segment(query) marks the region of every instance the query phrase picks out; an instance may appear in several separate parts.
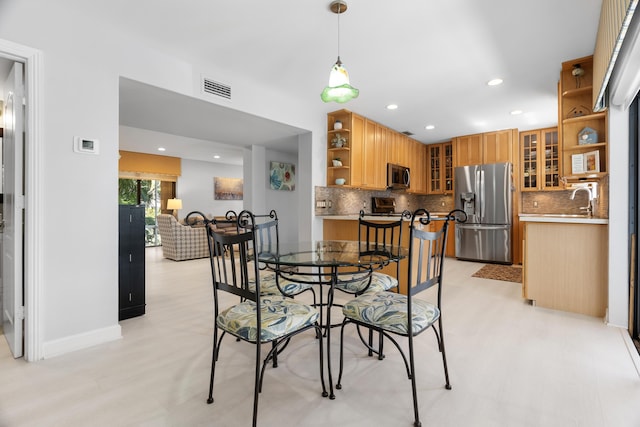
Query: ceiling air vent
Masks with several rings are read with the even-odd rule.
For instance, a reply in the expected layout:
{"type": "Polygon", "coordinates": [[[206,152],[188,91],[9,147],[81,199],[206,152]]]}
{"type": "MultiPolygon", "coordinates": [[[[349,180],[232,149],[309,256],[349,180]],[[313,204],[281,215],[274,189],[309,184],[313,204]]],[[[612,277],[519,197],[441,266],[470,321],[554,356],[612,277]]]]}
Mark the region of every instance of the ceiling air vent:
{"type": "Polygon", "coordinates": [[[206,93],[221,97],[227,99],[231,99],[231,87],[225,84],[217,82],[207,78],[203,78],[203,89],[204,93],[206,93]]]}
{"type": "Polygon", "coordinates": [[[408,131],[402,131],[404,132],[400,132],[405,135],[410,136],[415,135],[412,132],[408,131]]]}

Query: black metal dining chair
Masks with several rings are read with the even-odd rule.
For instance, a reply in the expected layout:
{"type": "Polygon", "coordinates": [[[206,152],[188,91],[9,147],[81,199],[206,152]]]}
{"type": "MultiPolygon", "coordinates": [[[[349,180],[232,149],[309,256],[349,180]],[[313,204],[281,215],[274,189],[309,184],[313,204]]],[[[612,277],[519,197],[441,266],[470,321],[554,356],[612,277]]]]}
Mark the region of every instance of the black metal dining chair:
{"type": "MultiPolygon", "coordinates": [[[[236,234],[216,233],[212,227],[207,227],[209,249],[213,282],[214,310],[213,344],[209,392],[207,403],[214,403],[213,393],[215,373],[223,337],[228,333],[241,340],[255,345],[255,371],[253,405],[253,426],[257,426],[258,398],[261,391],[266,366],[282,345],[286,345],[291,337],[313,328],[317,337],[321,332],[318,322],[319,314],[316,308],[299,302],[283,295],[262,295],[259,265],[252,257],[258,249],[253,217],[250,212],[244,211],[238,215],[238,220],[244,218],[242,225],[243,232],[236,234]],[[240,297],[240,302],[225,308],[222,305],[220,292],[227,292],[240,297]],[[270,344],[269,349],[263,359],[262,349],[263,344],[270,344]],[[248,283],[253,279],[253,287],[248,283]]],[[[322,340],[319,340],[319,353],[320,375],[323,393],[327,394],[323,374],[323,355],[322,340]]]]}
{"type": "Polygon", "coordinates": [[[430,223],[430,214],[424,209],[418,209],[413,213],[409,227],[409,259],[407,271],[408,283],[407,295],[382,291],[365,293],[351,300],[343,305],[344,320],[341,327],[340,350],[340,369],[336,388],[341,390],[344,361],[344,330],[347,324],[352,323],[378,332],[393,343],[402,356],[412,387],[415,427],[421,426],[418,409],[414,348],[413,339],[429,328],[435,332],[438,348],[442,355],[445,378],[445,388],[451,389],[445,351],[444,334],[442,323],[442,303],[443,267],[449,222],[456,219],[455,215],[448,215],[440,230],[434,232],[422,229],[430,223]],[[433,287],[437,288],[437,301],[433,303],[413,297],[418,293],[433,287]],[[408,359],[400,345],[393,335],[404,337],[408,340],[408,359]]]}
{"type": "MultiPolygon", "coordinates": [[[[313,296],[313,304],[316,305],[316,295],[312,284],[302,276],[296,276],[297,271],[294,269],[287,269],[281,266],[276,269],[267,262],[259,262],[259,268],[261,275],[261,293],[264,295],[284,295],[289,297],[293,297],[307,291],[311,292],[313,296]]],[[[279,222],[276,210],[271,210],[269,214],[261,215],[252,214],[254,223],[253,228],[256,234],[257,254],[263,259],[268,258],[269,253],[278,256],[280,247],[279,228],[279,222]]],[[[247,219],[241,216],[239,221],[241,225],[247,223],[247,219]]],[[[257,263],[258,256],[255,257],[257,263]]]]}
{"type": "MultiPolygon", "coordinates": [[[[365,213],[361,210],[359,215],[358,234],[358,240],[363,254],[377,254],[384,255],[390,253],[392,248],[401,246],[403,225],[411,216],[410,211],[404,211],[397,221],[369,221],[364,219],[365,213]]],[[[337,290],[358,296],[366,292],[373,292],[390,291],[399,292],[400,266],[400,258],[390,258],[389,264],[393,266],[393,275],[379,271],[372,271],[369,281],[365,280],[367,276],[363,275],[364,280],[338,280],[335,286],[337,290]]],[[[369,328],[367,340],[363,336],[358,326],[358,334],[363,344],[367,347],[369,357],[376,353],[381,361],[384,357],[383,350],[383,336],[379,334],[378,347],[374,349],[373,342],[373,330],[369,328]]],[[[380,264],[379,269],[384,267],[380,264]]]]}

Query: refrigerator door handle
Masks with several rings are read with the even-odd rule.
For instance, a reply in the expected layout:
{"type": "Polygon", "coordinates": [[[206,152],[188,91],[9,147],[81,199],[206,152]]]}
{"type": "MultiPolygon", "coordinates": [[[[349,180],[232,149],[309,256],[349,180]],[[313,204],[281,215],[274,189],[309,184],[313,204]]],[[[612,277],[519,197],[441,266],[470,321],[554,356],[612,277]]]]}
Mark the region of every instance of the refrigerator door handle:
{"type": "Polygon", "coordinates": [[[484,222],[485,210],[485,200],[484,177],[484,171],[480,168],[476,173],[476,192],[479,198],[477,212],[478,210],[478,218],[479,222],[484,222]]]}

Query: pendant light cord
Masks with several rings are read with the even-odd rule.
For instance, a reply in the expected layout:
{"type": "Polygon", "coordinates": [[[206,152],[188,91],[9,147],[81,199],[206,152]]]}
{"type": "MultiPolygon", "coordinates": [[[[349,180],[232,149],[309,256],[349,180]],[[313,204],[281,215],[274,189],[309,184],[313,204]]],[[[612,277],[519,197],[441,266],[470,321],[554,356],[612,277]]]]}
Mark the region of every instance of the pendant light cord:
{"type": "Polygon", "coordinates": [[[341,9],[341,2],[338,2],[338,41],[338,46],[337,50],[338,54],[338,60],[340,56],[340,16],[342,12],[341,9]]]}

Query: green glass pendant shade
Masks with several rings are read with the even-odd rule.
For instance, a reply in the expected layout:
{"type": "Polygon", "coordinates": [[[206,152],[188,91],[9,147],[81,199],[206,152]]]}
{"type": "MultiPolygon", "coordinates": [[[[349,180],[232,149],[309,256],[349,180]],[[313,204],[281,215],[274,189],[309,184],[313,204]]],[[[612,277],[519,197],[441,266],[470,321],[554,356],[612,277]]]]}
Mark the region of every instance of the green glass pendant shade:
{"type": "Polygon", "coordinates": [[[352,99],[357,98],[359,94],[359,90],[350,85],[349,78],[347,70],[343,67],[339,57],[337,61],[332,68],[329,79],[329,85],[325,87],[321,95],[321,99],[325,102],[330,102],[345,103],[352,99]]]}

